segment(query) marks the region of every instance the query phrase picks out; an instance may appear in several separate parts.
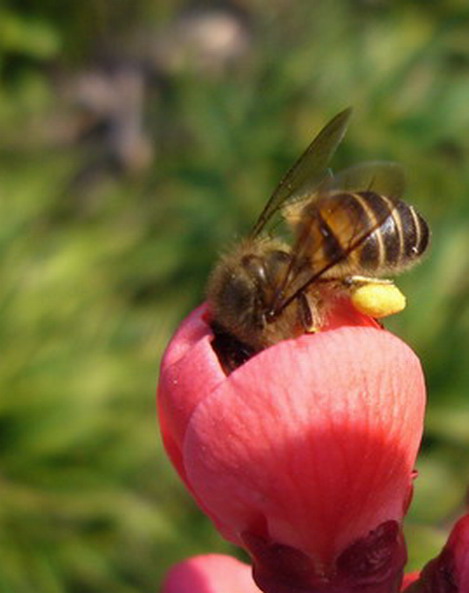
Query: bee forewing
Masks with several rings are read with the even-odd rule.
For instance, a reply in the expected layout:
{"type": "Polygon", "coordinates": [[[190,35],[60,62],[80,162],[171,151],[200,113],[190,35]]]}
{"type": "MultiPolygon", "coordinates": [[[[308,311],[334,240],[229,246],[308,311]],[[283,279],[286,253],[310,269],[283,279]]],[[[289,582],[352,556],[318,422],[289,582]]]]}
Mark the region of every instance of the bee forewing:
{"type": "Polygon", "coordinates": [[[343,138],[346,131],[352,110],[348,108],[337,115],[322,129],[305,151],[284,176],[268,201],[252,230],[251,236],[257,236],[268,221],[287,201],[301,198],[314,192],[327,173],[329,161],[343,138]]]}

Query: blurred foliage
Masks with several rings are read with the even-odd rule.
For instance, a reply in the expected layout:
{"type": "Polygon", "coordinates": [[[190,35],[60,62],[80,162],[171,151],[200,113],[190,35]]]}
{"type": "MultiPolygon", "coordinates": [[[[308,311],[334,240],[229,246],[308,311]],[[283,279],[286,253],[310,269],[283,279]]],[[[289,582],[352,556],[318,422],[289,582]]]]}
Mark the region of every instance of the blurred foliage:
{"type": "Polygon", "coordinates": [[[386,324],[416,349],[425,366],[429,391],[427,430],[419,462],[420,477],[407,525],[412,570],[420,567],[440,546],[452,521],[464,508],[469,475],[469,213],[468,190],[469,6],[462,0],[427,1],[345,0],[291,3],[283,0],[187,5],[180,1],[90,0],[66,5],[53,0],[5,1],[0,9],[0,173],[1,249],[0,340],[1,430],[0,591],[11,593],[153,592],[170,564],[190,554],[229,549],[186,496],[165,459],[157,434],[153,396],[159,358],[178,323],[203,297],[204,283],[217,253],[248,228],[282,173],[330,117],[349,104],[356,108],[350,131],[333,164],[337,168],[371,158],[401,161],[408,170],[408,199],[419,207],[433,227],[433,248],[426,262],[399,282],[410,300],[407,310],[386,324]]]}

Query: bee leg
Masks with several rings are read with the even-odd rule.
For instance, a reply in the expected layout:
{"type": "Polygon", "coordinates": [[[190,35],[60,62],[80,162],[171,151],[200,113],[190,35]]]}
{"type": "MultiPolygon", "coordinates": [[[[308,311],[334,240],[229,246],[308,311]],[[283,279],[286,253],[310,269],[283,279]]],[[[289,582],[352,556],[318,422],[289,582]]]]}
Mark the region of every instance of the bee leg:
{"type": "Polygon", "coordinates": [[[306,333],[316,333],[319,329],[314,322],[311,306],[305,293],[300,293],[298,296],[298,311],[299,321],[305,332],[306,333]]]}
{"type": "Polygon", "coordinates": [[[343,284],[347,287],[358,287],[363,286],[369,284],[373,284],[386,285],[393,284],[393,281],[389,279],[370,277],[359,275],[351,275],[353,276],[348,276],[343,279],[343,284]]]}

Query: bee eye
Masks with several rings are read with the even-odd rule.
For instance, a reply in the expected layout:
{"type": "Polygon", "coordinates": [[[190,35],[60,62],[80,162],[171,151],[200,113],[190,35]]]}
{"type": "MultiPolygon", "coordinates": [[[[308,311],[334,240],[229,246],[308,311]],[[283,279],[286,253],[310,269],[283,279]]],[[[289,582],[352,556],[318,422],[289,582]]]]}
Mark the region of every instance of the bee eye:
{"type": "Polygon", "coordinates": [[[266,264],[265,259],[261,258],[256,255],[248,255],[243,258],[241,263],[249,275],[256,285],[264,285],[267,283],[266,268],[266,264]]]}

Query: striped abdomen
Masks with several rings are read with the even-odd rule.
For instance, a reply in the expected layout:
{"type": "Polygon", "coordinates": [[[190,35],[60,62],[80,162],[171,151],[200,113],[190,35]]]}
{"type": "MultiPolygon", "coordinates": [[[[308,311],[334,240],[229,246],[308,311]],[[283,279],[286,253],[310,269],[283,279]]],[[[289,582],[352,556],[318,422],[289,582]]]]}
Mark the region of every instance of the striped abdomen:
{"type": "Polygon", "coordinates": [[[298,242],[304,242],[303,249],[310,252],[314,269],[321,270],[326,267],[331,269],[330,274],[335,274],[342,269],[347,273],[377,276],[389,273],[396,273],[410,266],[417,261],[427,248],[429,241],[429,229],[427,223],[413,207],[400,200],[394,200],[371,191],[358,192],[332,192],[306,205],[301,214],[301,221],[296,227],[298,242]],[[334,263],[333,269],[329,265],[334,263]]]}

